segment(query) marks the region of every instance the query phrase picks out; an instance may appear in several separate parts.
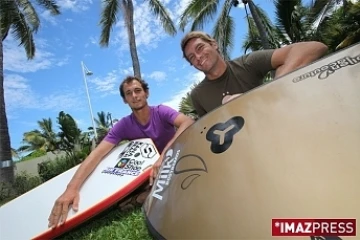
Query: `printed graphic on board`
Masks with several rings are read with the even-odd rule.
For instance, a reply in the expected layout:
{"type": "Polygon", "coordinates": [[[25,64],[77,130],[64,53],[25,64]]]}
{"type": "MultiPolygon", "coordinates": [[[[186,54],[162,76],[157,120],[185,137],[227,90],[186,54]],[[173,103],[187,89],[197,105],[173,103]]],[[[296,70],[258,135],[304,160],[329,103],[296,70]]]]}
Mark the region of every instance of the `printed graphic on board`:
{"type": "Polygon", "coordinates": [[[235,116],[225,122],[218,123],[212,126],[208,131],[206,135],[206,139],[211,143],[210,149],[213,153],[217,154],[221,154],[229,149],[233,141],[234,135],[239,132],[242,128],[244,126],[245,122],[244,118],[240,116],[235,116]]]}
{"type": "Polygon", "coordinates": [[[146,160],[144,159],[149,159],[153,158],[156,154],[156,150],[153,145],[141,142],[135,141],[131,141],[128,145],[118,156],[116,165],[112,167],[108,167],[107,169],[102,171],[102,173],[111,174],[119,176],[127,175],[134,176],[138,176],[141,172],[144,164],[146,160]]]}

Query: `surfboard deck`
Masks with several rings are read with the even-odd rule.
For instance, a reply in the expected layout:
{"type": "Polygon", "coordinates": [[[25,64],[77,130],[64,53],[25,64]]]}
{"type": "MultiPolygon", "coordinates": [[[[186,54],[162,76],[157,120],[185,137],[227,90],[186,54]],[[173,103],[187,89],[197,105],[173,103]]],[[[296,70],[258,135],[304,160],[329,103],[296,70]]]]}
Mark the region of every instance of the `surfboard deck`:
{"type": "Polygon", "coordinates": [[[136,189],[146,181],[149,177],[151,166],[160,156],[152,140],[148,138],[130,141],[114,148],[100,163],[84,183],[80,191],[79,209],[76,213],[71,209],[69,212],[66,222],[62,225],[53,229],[48,229],[48,218],[55,201],[63,192],[79,166],[74,167],[0,207],[0,238],[3,240],[26,239],[52,239],[70,230],[105,210],[125,197],[136,189]]]}
{"type": "MultiPolygon", "coordinates": [[[[158,177],[150,194],[143,206],[150,232],[157,239],[294,239],[290,237],[272,237],[272,218],[341,218],[360,219],[360,173],[360,43],[340,51],[335,53],[242,95],[219,107],[201,118],[181,134],[167,152],[158,177]]],[[[357,237],[341,237],[336,239],[353,239],[357,237]]],[[[309,236],[296,238],[310,240],[309,236]]]]}

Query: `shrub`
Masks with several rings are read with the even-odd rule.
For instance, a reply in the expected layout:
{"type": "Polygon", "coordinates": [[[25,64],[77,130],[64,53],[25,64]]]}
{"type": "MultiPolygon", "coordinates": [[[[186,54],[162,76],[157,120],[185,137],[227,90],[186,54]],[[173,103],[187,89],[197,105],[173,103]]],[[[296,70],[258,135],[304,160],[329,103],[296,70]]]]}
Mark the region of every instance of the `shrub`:
{"type": "Polygon", "coordinates": [[[37,176],[30,175],[26,172],[24,171],[16,175],[15,180],[14,178],[13,188],[16,193],[17,196],[21,195],[32,189],[36,187],[42,183],[41,178],[37,176]]]}
{"type": "Polygon", "coordinates": [[[42,183],[40,178],[38,176],[34,176],[30,175],[26,172],[21,172],[15,176],[14,182],[12,184],[3,182],[0,183],[0,205],[17,197],[27,192],[36,187],[42,183]]]}
{"type": "Polygon", "coordinates": [[[66,171],[79,164],[86,158],[87,154],[83,152],[79,152],[75,153],[70,153],[67,155],[63,157],[57,157],[53,160],[45,161],[41,163],[38,164],[38,172],[43,182],[47,181],[56,176],[66,171]]]}

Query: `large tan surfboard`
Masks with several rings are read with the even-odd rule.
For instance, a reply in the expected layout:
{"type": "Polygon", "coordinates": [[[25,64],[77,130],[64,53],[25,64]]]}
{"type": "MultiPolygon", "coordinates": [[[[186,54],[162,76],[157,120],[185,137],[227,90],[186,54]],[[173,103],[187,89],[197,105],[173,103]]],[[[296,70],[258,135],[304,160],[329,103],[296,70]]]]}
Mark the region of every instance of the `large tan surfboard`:
{"type": "MultiPolygon", "coordinates": [[[[248,92],[207,114],[183,132],[168,151],[159,176],[143,207],[149,229],[155,238],[168,239],[326,239],[311,237],[272,237],[272,218],[294,218],[327,219],[337,218],[360,219],[360,44],[357,44],[289,74],[277,80],[248,92]]],[[[360,237],[340,237],[330,239],[360,239],[360,237]]]]}

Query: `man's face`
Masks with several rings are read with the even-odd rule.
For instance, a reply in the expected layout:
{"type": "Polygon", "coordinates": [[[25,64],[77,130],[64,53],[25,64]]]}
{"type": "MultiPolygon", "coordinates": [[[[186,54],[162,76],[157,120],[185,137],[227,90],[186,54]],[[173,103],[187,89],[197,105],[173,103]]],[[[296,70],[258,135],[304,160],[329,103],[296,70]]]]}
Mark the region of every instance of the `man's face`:
{"type": "Polygon", "coordinates": [[[185,55],[192,65],[199,70],[205,73],[205,74],[213,69],[217,63],[219,58],[219,54],[217,51],[218,47],[216,43],[214,42],[209,43],[200,38],[196,38],[189,40],[184,50],[185,54],[185,55]]]}
{"type": "Polygon", "coordinates": [[[146,93],[143,89],[141,85],[137,80],[134,80],[129,83],[125,83],[123,86],[123,90],[125,95],[125,102],[129,105],[131,109],[135,110],[139,110],[146,106],[147,106],[147,101],[148,93],[146,93]]]}

